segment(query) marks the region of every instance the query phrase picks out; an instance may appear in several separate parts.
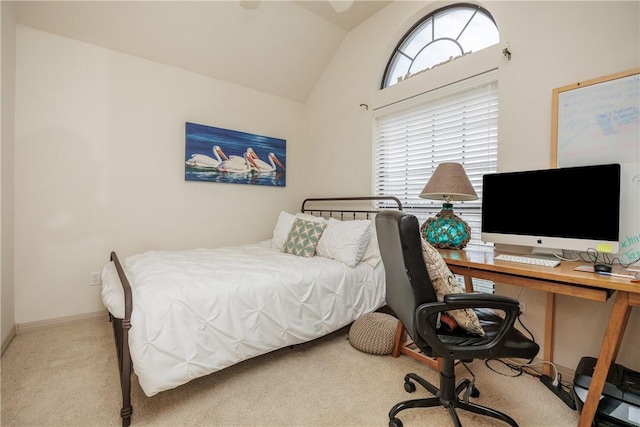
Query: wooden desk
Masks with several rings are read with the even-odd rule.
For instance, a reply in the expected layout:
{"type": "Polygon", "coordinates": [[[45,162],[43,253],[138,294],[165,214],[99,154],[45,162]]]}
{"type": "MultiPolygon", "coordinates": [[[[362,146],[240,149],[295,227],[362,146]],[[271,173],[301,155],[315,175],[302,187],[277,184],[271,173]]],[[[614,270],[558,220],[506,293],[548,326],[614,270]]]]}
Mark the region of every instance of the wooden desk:
{"type": "MultiPolygon", "coordinates": [[[[463,275],[467,291],[473,291],[472,281],[473,277],[547,292],[544,346],[544,360],[553,361],[553,342],[555,294],[560,294],[598,301],[606,301],[611,294],[616,293],[615,299],[586,400],[582,410],[578,427],[591,427],[611,363],[615,360],[624,334],[632,306],[640,306],[640,282],[632,282],[628,279],[573,271],[577,263],[564,262],[554,268],[527,265],[494,260],[494,251],[452,250],[439,250],[452,273],[463,275]]],[[[545,366],[545,374],[550,375],[550,366],[545,366]]]]}

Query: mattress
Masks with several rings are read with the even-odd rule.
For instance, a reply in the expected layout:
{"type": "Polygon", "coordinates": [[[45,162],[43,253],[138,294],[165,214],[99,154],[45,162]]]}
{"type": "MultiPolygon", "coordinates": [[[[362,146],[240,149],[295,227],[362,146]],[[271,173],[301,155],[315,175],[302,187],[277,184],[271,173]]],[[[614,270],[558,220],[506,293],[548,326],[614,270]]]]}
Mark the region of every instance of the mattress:
{"type": "MultiPolygon", "coordinates": [[[[133,301],[129,342],[134,371],[145,394],[150,396],[248,359],[284,347],[308,341],[323,336],[349,324],[359,317],[385,304],[384,270],[381,262],[374,268],[362,262],[352,268],[332,259],[316,256],[308,258],[283,253],[271,247],[269,240],[259,243],[233,247],[176,251],[150,251],[125,258],[122,264],[132,288],[133,301]]],[[[111,314],[119,319],[124,317],[123,292],[113,262],[108,262],[102,270],[102,301],[111,314]]]]}

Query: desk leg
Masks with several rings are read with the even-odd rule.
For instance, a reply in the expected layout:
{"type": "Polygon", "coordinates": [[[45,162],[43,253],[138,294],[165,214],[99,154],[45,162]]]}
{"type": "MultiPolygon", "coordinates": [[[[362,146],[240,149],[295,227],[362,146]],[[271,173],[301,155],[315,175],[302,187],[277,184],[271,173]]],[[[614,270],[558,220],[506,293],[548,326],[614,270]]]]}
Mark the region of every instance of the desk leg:
{"type": "Polygon", "coordinates": [[[618,290],[611,314],[592,378],[585,403],[580,416],[578,427],[590,427],[594,418],[611,363],[615,360],[621,343],[631,310],[631,306],[629,303],[629,294],[618,290]]]}
{"type": "Polygon", "coordinates": [[[474,292],[473,282],[473,278],[470,276],[465,275],[464,277],[465,287],[465,291],[468,293],[474,292]]]}
{"type": "MultiPolygon", "coordinates": [[[[544,350],[544,356],[543,360],[553,362],[554,327],[555,313],[555,294],[551,292],[547,292],[547,296],[545,316],[544,350]]],[[[545,363],[543,366],[543,373],[549,377],[554,378],[554,373],[551,365],[545,363]]]]}

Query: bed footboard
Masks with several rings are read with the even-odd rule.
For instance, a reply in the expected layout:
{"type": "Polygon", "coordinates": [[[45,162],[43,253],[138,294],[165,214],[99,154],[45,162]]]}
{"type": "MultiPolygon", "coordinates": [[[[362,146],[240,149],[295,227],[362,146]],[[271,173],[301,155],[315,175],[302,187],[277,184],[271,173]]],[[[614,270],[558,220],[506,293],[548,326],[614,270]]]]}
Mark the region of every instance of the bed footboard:
{"type": "Polygon", "coordinates": [[[132,363],[129,347],[128,335],[131,324],[130,322],[132,309],[132,295],[130,285],[118,258],[115,252],[111,252],[110,259],[113,262],[119,277],[124,293],[125,312],[123,320],[108,314],[112,324],[116,347],[120,379],[122,398],[122,405],[121,414],[123,427],[129,427],[133,410],[131,403],[131,385],[132,363]]]}

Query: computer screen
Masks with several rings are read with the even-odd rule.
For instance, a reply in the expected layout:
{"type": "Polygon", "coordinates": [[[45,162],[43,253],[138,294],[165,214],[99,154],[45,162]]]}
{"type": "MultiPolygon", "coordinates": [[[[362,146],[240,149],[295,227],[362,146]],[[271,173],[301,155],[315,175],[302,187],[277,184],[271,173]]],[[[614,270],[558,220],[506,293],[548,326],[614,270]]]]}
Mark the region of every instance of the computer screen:
{"type": "Polygon", "coordinates": [[[549,249],[585,251],[591,250],[614,253],[619,251],[620,197],[620,164],[608,164],[488,174],[483,177],[481,239],[489,242],[549,249]]]}

